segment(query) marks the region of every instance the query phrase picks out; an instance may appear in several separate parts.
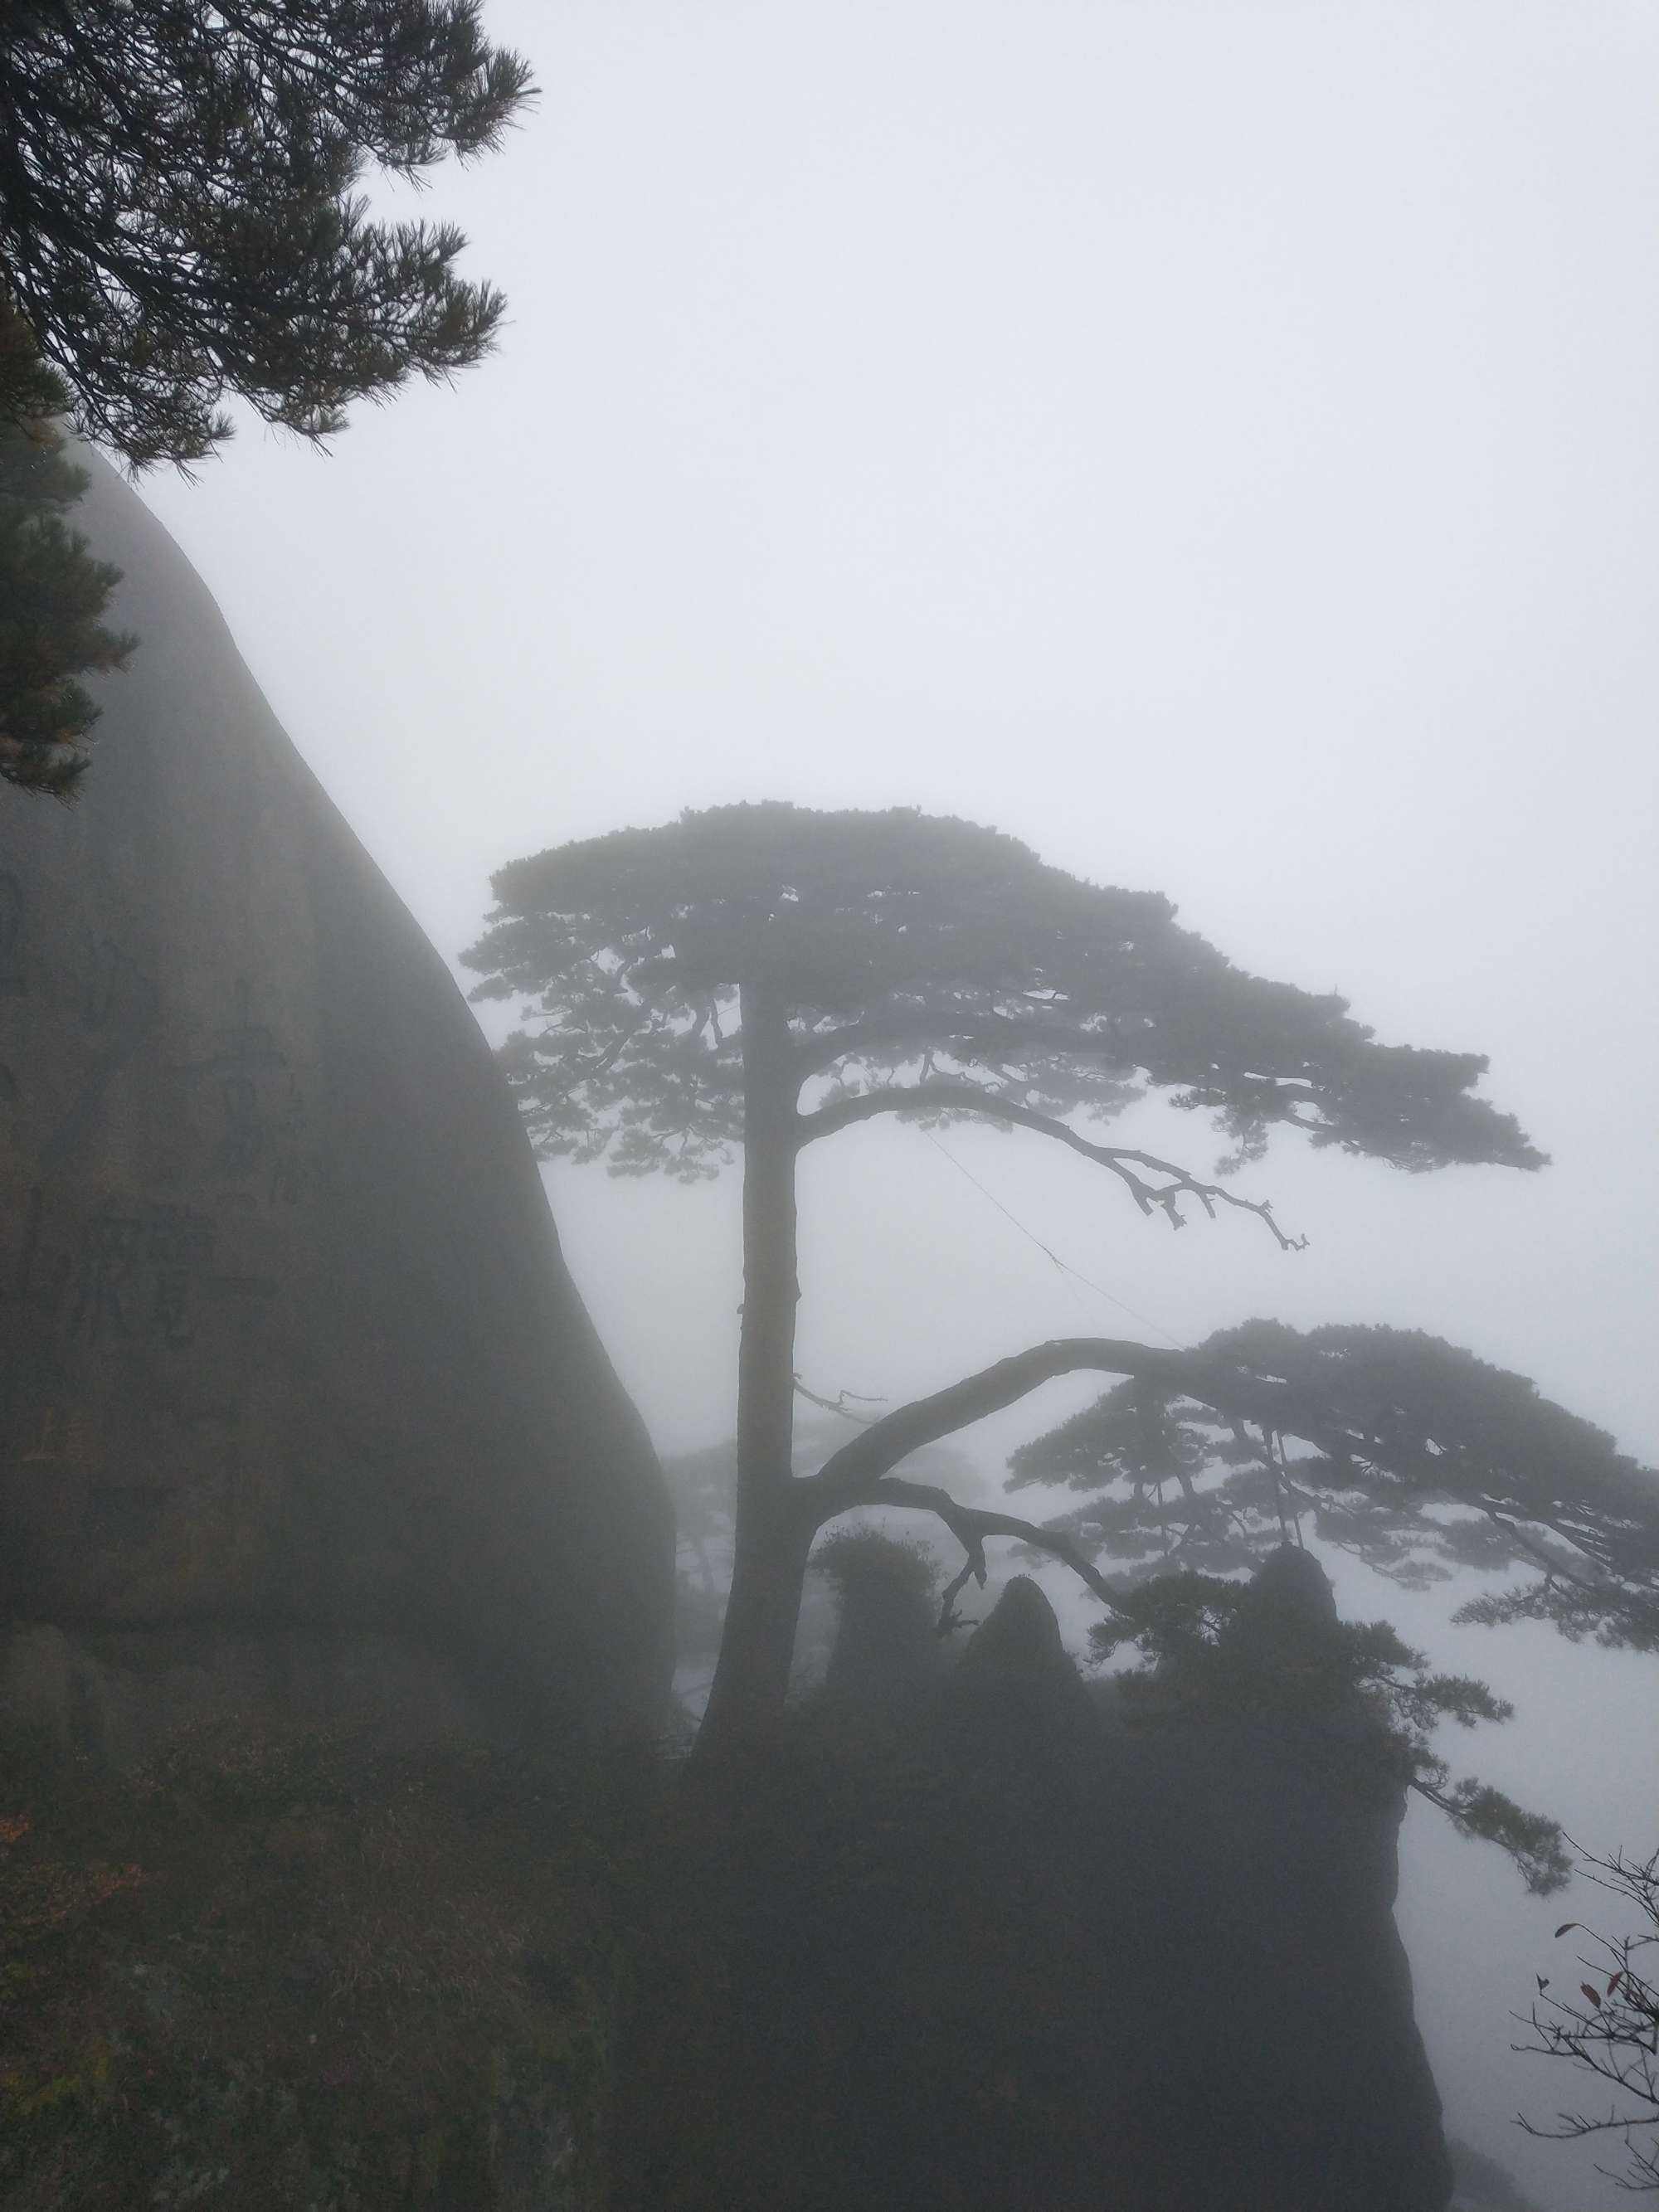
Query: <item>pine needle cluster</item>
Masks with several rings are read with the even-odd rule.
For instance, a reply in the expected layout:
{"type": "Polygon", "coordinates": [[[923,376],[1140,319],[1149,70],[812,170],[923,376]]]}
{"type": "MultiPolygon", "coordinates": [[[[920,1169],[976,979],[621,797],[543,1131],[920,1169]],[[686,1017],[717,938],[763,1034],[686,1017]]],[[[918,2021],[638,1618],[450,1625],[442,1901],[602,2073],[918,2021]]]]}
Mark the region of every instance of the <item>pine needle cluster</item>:
{"type": "Polygon", "coordinates": [[[42,349],[70,387],[76,429],[135,466],[198,461],[230,433],[222,402],[238,395],[265,421],[315,442],[338,430],[352,402],[384,398],[412,374],[441,381],[488,350],[505,305],[500,291],[456,274],[465,236],[451,223],[371,221],[361,180],[374,171],[413,182],[451,153],[465,160],[494,148],[532,94],[528,64],[483,38],[477,0],[10,0],[0,15],[0,273],[42,349]]]}
{"type": "Polygon", "coordinates": [[[67,459],[55,419],[68,404],[68,392],[37,352],[25,323],[0,292],[0,779],[15,788],[67,801],[75,798],[88,763],[88,741],[101,711],[79,678],[124,666],[137,641],[105,626],[102,618],[121,572],[89,555],[85,539],[64,518],[86,489],[87,475],[67,459]]]}

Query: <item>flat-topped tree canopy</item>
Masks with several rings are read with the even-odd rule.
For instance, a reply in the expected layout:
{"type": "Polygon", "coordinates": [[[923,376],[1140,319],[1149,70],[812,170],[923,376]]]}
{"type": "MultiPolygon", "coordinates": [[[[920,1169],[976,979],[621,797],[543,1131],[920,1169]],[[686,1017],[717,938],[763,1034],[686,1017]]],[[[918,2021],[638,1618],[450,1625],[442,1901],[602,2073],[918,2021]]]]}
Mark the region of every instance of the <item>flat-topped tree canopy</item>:
{"type": "Polygon", "coordinates": [[[787,1018],[803,1142],[884,1111],[986,1115],[1046,1130],[1064,1114],[1104,1120],[1148,1085],[1217,1120],[1241,1158],[1257,1156],[1275,1126],[1414,1171],[1462,1162],[1536,1168],[1544,1161],[1513,1119],[1473,1094],[1487,1066],[1484,1056],[1380,1044],[1340,998],[1248,975],[1176,920],[1165,897],[1082,882],[994,829],[905,809],[829,812],[769,801],[684,813],[677,823],[576,842],[507,865],[492,878],[498,908],[466,963],[485,975],[475,997],[528,1000],[539,1022],[514,1037],[504,1060],[537,1147],[546,1156],[607,1157],[613,1172],[708,1176],[731,1158],[744,1127],[743,1008],[763,1002],[787,1018]]]}
{"type": "Polygon", "coordinates": [[[1327,1326],[1306,1333],[1260,1319],[1219,1332],[1186,1353],[1163,1356],[1184,1374],[1133,1376],[1012,1456],[1011,1487],[1064,1484],[1089,1498],[1053,1522],[1093,1555],[1123,1561],[1131,1579],[1182,1568],[1228,1573],[1254,1564],[1284,1543],[1288,1525],[1352,1553],[1388,1578],[1417,1588],[1467,1570],[1534,1569],[1538,1579],[1500,1596],[1476,1599],[1458,1617],[1484,1622],[1534,1617],[1610,1644],[1659,1649],[1659,1474],[1620,1453],[1607,1432],[1540,1395],[1533,1382],[1425,1333],[1382,1327],[1327,1326]]]}

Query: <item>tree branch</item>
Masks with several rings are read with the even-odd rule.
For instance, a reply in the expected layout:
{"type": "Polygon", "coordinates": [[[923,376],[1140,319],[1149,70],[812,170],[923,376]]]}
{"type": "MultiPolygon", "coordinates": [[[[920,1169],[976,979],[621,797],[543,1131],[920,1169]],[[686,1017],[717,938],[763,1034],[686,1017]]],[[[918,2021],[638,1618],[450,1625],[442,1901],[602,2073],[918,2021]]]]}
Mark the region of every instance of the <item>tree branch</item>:
{"type": "MultiPolygon", "coordinates": [[[[976,1059],[993,1048],[1000,1051],[1034,1051],[1055,1056],[1085,1057],[1101,1063],[1101,1071],[1115,1080],[1132,1081],[1135,1071],[1127,1060],[1121,1066],[1104,1063],[1105,1040],[1080,1034],[1078,1018],[1022,991],[1000,994],[1018,999],[1026,1011],[1016,1017],[988,1008],[921,1004],[873,1011],[842,1027],[805,1032],[801,1040],[802,1065],[808,1073],[824,1073],[839,1060],[891,1060],[938,1051],[954,1055],[961,1048],[976,1059]]],[[[1140,1009],[1119,1009],[1120,1017],[1139,1013],[1140,1009]]]]}
{"type": "Polygon", "coordinates": [[[1318,1442],[1325,1418],[1311,1411],[1296,1419],[1289,1387],[1200,1361],[1194,1355],[1119,1340],[1084,1338],[1052,1340],[1027,1349],[878,1419],[830,1456],[817,1474],[795,1486],[817,1524],[867,1499],[873,1487],[908,1455],[1012,1404],[1052,1379],[1082,1370],[1134,1376],[1241,1419],[1266,1422],[1318,1442]]]}
{"type": "Polygon", "coordinates": [[[1140,1150],[1101,1146],[1085,1139],[1063,1121],[965,1083],[938,1081],[878,1091],[835,1101],[799,1117],[798,1147],[883,1114],[960,1112],[981,1115],[1044,1134],[1114,1174],[1123,1182],[1144,1216],[1161,1211],[1175,1229],[1186,1225],[1176,1204],[1182,1194],[1194,1198],[1212,1220],[1219,1204],[1256,1215],[1267,1224],[1282,1250],[1300,1250],[1306,1247],[1307,1237],[1291,1237],[1279,1226],[1269,1201],[1249,1201],[1217,1184],[1202,1182],[1180,1166],[1140,1150]],[[1136,1169],[1170,1178],[1163,1184],[1150,1183],[1136,1169]]]}
{"type": "MultiPolygon", "coordinates": [[[[821,1395],[805,1386],[798,1372],[793,1379],[796,1395],[811,1404],[861,1427],[872,1426],[878,1416],[855,1411],[848,1401],[850,1398],[860,1398],[860,1394],[853,1394],[843,1389],[834,1400],[821,1395]]],[[[883,1401],[867,1397],[860,1400],[864,1404],[876,1404],[883,1401]]]]}
{"type": "Polygon", "coordinates": [[[939,1626],[942,1634],[963,1624],[954,1612],[954,1601],[970,1577],[982,1589],[988,1575],[983,1542],[989,1536],[1007,1536],[1042,1549],[1069,1566],[1099,1600],[1121,1618],[1138,1625],[1141,1617],[1130,1601],[1114,1590],[1071,1537],[1008,1514],[963,1506],[940,1488],[890,1478],[876,1484],[860,1503],[933,1512],[963,1547],[967,1562],[943,1595],[939,1626]]]}

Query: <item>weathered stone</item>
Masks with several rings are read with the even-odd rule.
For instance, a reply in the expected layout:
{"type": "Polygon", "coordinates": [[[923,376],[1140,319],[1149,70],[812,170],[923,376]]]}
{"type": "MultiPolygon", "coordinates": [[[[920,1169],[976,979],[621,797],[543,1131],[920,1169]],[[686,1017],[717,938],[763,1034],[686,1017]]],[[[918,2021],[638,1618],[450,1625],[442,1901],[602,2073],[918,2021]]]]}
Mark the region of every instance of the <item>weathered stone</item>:
{"type": "MultiPolygon", "coordinates": [[[[92,485],[76,520],[125,574],[112,617],[143,639],[130,673],[112,681],[86,794],[73,810],[14,797],[0,811],[0,1285],[8,1353],[0,1387],[0,1611],[63,1632],[58,1681],[97,1679],[103,1713],[166,1708],[165,1681],[192,1675],[192,1715],[213,1684],[283,1680],[391,1684],[392,1650],[435,1654],[484,1705],[511,1698],[588,1717],[650,1707],[665,1680],[672,1586],[671,1522],[649,1444],[564,1270],[532,1159],[483,1039],[451,976],[278,727],[198,577],[134,494],[91,456],[92,485]],[[151,1639],[148,1698],[121,1691],[140,1634],[151,1639]]],[[[428,1698],[430,1658],[410,1658],[404,1695],[428,1698]]],[[[37,1640],[24,1678],[52,1676],[37,1640]]]]}
{"type": "Polygon", "coordinates": [[[1251,1579],[1257,1605],[1273,1605],[1285,1614],[1328,1626],[1339,1620],[1334,1586],[1314,1554],[1286,1542],[1279,1546],[1261,1562],[1251,1579]]]}
{"type": "Polygon", "coordinates": [[[961,1742],[962,1754],[1023,1775],[1028,1786],[1041,1787],[1040,1776],[1069,1791],[1097,1747],[1101,1729],[1095,1705],[1065,1649],[1058,1619],[1042,1587],[1027,1576],[1014,1576],[1006,1584],[993,1609],[975,1631],[946,1686],[940,1721],[961,1742]]]}
{"type": "MultiPolygon", "coordinates": [[[[1437,2094],[1414,2021],[1409,1966],[1393,1919],[1404,1776],[1378,1731],[1341,1711],[1172,1710],[1109,1729],[1078,1677],[1046,1595],[1030,1579],[1012,1579],[922,1722],[896,1741],[880,1728],[857,1737],[843,1707],[815,1765],[811,1706],[769,1771],[744,1775],[675,1866],[684,1923],[641,1990],[623,2069],[617,2212],[819,2212],[823,2206],[914,2205],[986,2212],[1443,2212],[1452,2191],[1437,2094]]],[[[1337,1617],[1328,1580],[1306,1554],[1279,1554],[1256,1583],[1258,1610],[1329,1632],[1337,1617]]]]}

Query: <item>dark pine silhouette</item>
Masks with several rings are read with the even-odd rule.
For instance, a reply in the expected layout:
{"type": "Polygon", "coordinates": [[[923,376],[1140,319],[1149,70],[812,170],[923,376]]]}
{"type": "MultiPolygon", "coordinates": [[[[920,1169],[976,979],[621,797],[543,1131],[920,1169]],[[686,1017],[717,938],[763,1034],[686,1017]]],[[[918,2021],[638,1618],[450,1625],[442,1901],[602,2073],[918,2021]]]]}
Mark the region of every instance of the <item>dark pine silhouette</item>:
{"type": "Polygon", "coordinates": [[[986,1537],[1013,1534],[1065,1556],[1108,1605],[1133,1613],[1067,1534],[961,1504],[943,1489],[894,1475],[908,1455],[1071,1370],[1100,1369],[1195,1395],[1230,1417],[1290,1425],[1285,1390],[1240,1364],[1094,1337],[1037,1346],[875,1422],[805,1478],[792,1473],[797,1275],[796,1166],[804,1149],[877,1117],[985,1118],[1059,1142],[1115,1177],[1142,1213],[1179,1227],[1191,1212],[1236,1212],[1293,1250],[1269,1205],[1166,1159],[1083,1134],[1149,1087],[1221,1124],[1237,1164],[1260,1158],[1273,1130],[1417,1172],[1458,1163],[1544,1164],[1514,1121],[1473,1094],[1486,1064],[1480,1056],[1380,1044],[1341,1000],[1247,975],[1176,922],[1165,898],[1080,882],[997,831],[904,810],[830,814],[773,803],[715,809],[656,830],[622,831],[511,863],[493,879],[499,906],[469,963],[484,974],[478,997],[528,1000],[535,1023],[512,1038],[501,1058],[541,1152],[608,1161],[616,1173],[711,1176],[743,1148],[744,1297],[738,1366],[738,1462],[733,1575],[725,1636],[701,1745],[707,1750],[773,1724],[782,1707],[806,1561],[816,1532],[852,1506],[879,1504],[934,1512],[963,1543],[968,1564],[945,1601],[983,1571],[986,1537]]]}

